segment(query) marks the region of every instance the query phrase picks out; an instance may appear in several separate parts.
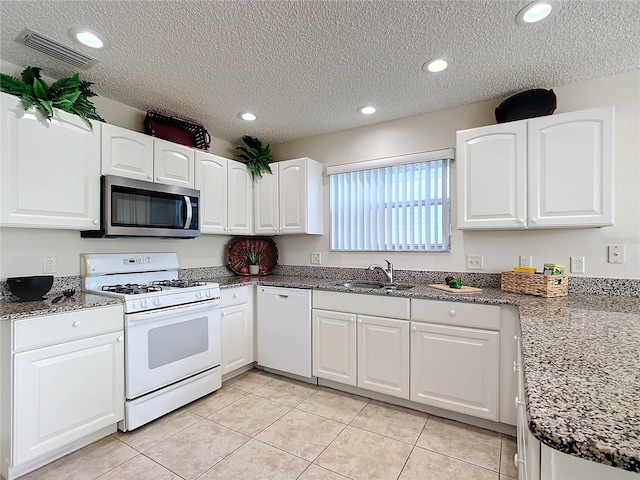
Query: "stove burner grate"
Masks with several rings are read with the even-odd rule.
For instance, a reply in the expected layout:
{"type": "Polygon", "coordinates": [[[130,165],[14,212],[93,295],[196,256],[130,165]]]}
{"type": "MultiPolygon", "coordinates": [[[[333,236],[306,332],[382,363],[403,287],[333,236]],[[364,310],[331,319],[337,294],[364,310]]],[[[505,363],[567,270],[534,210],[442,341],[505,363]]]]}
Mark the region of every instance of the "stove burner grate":
{"type": "Polygon", "coordinates": [[[193,281],[174,279],[176,280],[170,280],[154,281],[153,286],[165,287],[182,288],[187,288],[207,285],[207,282],[201,281],[193,281]]]}
{"type": "Polygon", "coordinates": [[[148,293],[162,290],[161,286],[155,285],[150,286],[146,285],[134,284],[126,284],[122,285],[106,285],[102,287],[103,291],[111,292],[121,294],[131,295],[148,293]]]}

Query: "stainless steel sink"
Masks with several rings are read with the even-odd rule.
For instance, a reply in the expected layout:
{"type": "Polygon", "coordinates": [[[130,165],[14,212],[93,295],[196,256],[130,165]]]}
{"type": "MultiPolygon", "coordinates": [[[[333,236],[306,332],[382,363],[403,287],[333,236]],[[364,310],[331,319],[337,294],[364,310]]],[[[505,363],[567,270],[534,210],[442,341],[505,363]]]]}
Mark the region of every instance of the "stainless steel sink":
{"type": "Polygon", "coordinates": [[[381,283],[373,282],[366,282],[348,281],[343,282],[337,282],[333,285],[349,288],[354,288],[377,289],[385,288],[385,284],[381,283]]]}
{"type": "Polygon", "coordinates": [[[349,288],[355,288],[372,289],[394,291],[399,291],[406,290],[410,289],[414,287],[413,285],[406,285],[388,284],[373,282],[371,282],[343,281],[345,282],[337,282],[333,285],[349,288]]]}
{"type": "Polygon", "coordinates": [[[392,284],[390,285],[385,285],[384,284],[383,289],[388,290],[392,290],[399,291],[408,290],[414,287],[413,285],[400,285],[392,284]]]}

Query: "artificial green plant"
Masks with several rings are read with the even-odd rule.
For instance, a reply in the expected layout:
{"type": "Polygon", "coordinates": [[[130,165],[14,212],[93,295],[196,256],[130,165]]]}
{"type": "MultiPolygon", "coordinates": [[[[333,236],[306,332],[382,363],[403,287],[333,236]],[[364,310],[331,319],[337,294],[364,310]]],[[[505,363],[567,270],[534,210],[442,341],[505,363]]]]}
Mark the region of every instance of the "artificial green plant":
{"type": "Polygon", "coordinates": [[[263,143],[258,139],[245,134],[242,139],[246,146],[237,146],[236,149],[244,153],[234,155],[245,163],[247,168],[252,174],[253,178],[258,177],[262,178],[262,174],[267,172],[273,174],[269,165],[272,160],[272,156],[269,143],[263,146],[263,143]]]}
{"type": "Polygon", "coordinates": [[[2,92],[20,97],[21,103],[25,111],[34,106],[42,114],[45,119],[50,120],[54,114],[54,107],[78,116],[92,129],[91,119],[105,121],[97,114],[95,106],[87,99],[98,95],[89,88],[94,83],[80,80],[78,72],[71,77],[60,79],[50,85],[40,78],[40,68],[28,66],[21,74],[21,79],[4,74],[0,74],[0,88],[2,92]]]}

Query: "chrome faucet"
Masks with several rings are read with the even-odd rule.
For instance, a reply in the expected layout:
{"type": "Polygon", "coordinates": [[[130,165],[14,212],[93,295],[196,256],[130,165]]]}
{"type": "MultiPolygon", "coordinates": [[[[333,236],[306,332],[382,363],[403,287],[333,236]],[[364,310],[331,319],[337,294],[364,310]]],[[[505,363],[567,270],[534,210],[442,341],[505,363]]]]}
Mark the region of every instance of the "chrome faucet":
{"type": "Polygon", "coordinates": [[[393,265],[392,263],[385,259],[385,260],[387,264],[387,269],[385,269],[381,266],[378,264],[373,264],[368,267],[368,270],[376,270],[378,269],[382,271],[386,275],[388,283],[392,284],[393,282],[393,271],[394,273],[393,265]]]}

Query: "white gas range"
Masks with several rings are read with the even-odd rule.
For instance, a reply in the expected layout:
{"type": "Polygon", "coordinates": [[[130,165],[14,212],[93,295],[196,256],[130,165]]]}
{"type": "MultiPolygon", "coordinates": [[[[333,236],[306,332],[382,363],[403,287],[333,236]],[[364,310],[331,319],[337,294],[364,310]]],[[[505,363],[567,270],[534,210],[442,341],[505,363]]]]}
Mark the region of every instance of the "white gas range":
{"type": "Polygon", "coordinates": [[[106,254],[81,254],[83,290],[116,297],[123,299],[125,332],[125,420],[118,425],[122,431],[132,430],[221,387],[220,350],[220,290],[218,284],[199,281],[186,281],[178,279],[177,253],[110,253],[106,254]]]}

